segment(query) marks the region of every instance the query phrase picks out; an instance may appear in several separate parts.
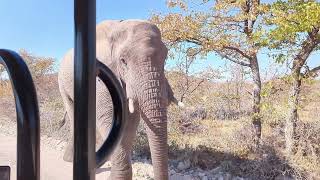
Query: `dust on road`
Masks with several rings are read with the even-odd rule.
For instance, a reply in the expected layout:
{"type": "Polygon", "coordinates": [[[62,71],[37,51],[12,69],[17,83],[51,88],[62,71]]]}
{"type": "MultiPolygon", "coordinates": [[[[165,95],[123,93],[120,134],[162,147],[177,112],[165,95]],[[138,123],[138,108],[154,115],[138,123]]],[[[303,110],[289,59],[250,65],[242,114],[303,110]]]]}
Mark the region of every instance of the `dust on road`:
{"type": "MultiPolygon", "coordinates": [[[[47,145],[41,142],[41,151],[40,149],[41,155],[41,163],[40,161],[41,171],[41,180],[72,180],[72,163],[68,163],[62,160],[63,152],[53,148],[47,147],[47,145]]],[[[16,137],[5,135],[0,134],[0,166],[9,165],[11,168],[11,178],[12,180],[16,179],[16,137]]],[[[97,170],[96,180],[106,180],[109,174],[110,168],[108,163],[101,168],[97,170]]]]}

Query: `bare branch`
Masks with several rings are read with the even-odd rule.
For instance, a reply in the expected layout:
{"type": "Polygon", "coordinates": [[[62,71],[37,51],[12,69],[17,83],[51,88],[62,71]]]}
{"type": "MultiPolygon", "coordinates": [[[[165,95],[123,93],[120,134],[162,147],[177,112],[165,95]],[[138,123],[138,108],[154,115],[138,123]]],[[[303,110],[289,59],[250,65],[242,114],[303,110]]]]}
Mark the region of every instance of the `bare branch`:
{"type": "Polygon", "coordinates": [[[310,68],[306,65],[306,72],[303,73],[303,76],[306,78],[310,77],[314,78],[318,76],[319,76],[320,72],[320,66],[318,66],[312,69],[308,69],[310,68]]]}
{"type": "Polygon", "coordinates": [[[319,73],[320,69],[320,66],[316,67],[310,70],[309,72],[312,73],[319,73]]]}
{"type": "Polygon", "coordinates": [[[186,39],[186,42],[193,43],[200,46],[203,44],[201,42],[195,39],[186,39]]]}
{"type": "Polygon", "coordinates": [[[230,46],[224,46],[225,49],[228,49],[233,50],[237,52],[243,56],[244,57],[248,59],[251,59],[251,57],[244,52],[238,48],[230,46]]]}
{"type": "Polygon", "coordinates": [[[205,79],[202,79],[202,80],[198,82],[198,84],[194,87],[196,88],[192,88],[194,89],[190,91],[190,95],[191,94],[205,81],[205,79]]]}
{"type": "Polygon", "coordinates": [[[227,55],[217,52],[222,58],[226,58],[226,59],[242,66],[250,67],[250,63],[244,62],[245,61],[236,60],[227,55]]]}
{"type": "Polygon", "coordinates": [[[309,36],[303,41],[302,46],[298,53],[294,58],[293,65],[293,69],[297,70],[301,71],[300,70],[303,66],[307,60],[310,55],[316,47],[317,46],[320,44],[320,39],[317,35],[319,31],[319,28],[315,29],[313,29],[312,32],[308,32],[309,36]]]}
{"type": "MultiPolygon", "coordinates": [[[[235,51],[244,57],[245,58],[250,59],[252,58],[243,51],[236,47],[230,46],[223,46],[223,48],[235,51]]],[[[201,42],[195,39],[187,39],[186,41],[190,43],[193,43],[201,46],[202,45],[201,42]]],[[[242,62],[241,66],[243,64],[242,62]]]]}

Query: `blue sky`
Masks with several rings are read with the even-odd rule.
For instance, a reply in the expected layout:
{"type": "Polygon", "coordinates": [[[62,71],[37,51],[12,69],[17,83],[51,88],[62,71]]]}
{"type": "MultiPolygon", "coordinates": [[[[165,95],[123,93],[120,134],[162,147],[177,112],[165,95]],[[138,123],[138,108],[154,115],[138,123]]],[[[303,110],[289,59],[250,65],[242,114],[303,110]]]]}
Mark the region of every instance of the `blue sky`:
{"type": "MultiPolygon", "coordinates": [[[[74,27],[73,20],[73,0],[1,0],[0,5],[0,15],[1,19],[0,36],[0,48],[16,50],[23,48],[38,55],[49,56],[60,59],[67,50],[73,47],[73,31],[74,27]]],[[[152,11],[162,11],[166,10],[165,0],[140,0],[136,1],[128,0],[119,0],[115,1],[107,0],[97,0],[97,22],[107,19],[128,19],[132,18],[137,19],[147,19],[152,11]]]]}
{"type": "MultiPolygon", "coordinates": [[[[0,48],[11,49],[16,51],[22,48],[27,50],[36,55],[53,57],[57,59],[58,63],[66,51],[74,46],[74,40],[73,30],[74,26],[73,21],[73,0],[1,0],[0,5],[0,15],[1,19],[0,34],[0,48]]],[[[119,0],[115,1],[109,0],[97,0],[97,23],[98,23],[106,19],[148,19],[148,18],[152,12],[167,12],[166,4],[166,0],[119,0]]],[[[194,68],[200,68],[209,65],[211,65],[217,68],[224,66],[224,62],[214,55],[210,55],[207,59],[199,62],[194,68]]],[[[262,71],[267,68],[268,62],[267,56],[263,55],[260,55],[261,62],[260,62],[262,71]]],[[[311,58],[312,64],[316,64],[319,58],[319,55],[315,55],[311,58]]]]}

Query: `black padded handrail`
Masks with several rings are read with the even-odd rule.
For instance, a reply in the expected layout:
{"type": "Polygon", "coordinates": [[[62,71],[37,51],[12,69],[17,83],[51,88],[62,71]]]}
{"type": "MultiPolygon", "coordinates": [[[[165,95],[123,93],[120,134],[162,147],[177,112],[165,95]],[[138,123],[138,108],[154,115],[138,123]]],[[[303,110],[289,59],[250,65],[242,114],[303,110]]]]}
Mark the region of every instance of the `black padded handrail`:
{"type": "Polygon", "coordinates": [[[40,180],[40,131],[39,112],[37,99],[36,92],[31,75],[25,63],[21,57],[16,53],[12,51],[8,50],[0,49],[0,63],[4,66],[8,73],[11,82],[15,100],[17,117],[17,180],[40,180]]]}
{"type": "Polygon", "coordinates": [[[74,147],[73,180],[95,180],[95,169],[104,164],[109,156],[115,148],[121,136],[126,113],[126,99],[123,91],[117,78],[110,69],[98,61],[96,61],[96,0],[75,0],[74,14],[75,26],[75,49],[74,80],[74,134],[74,147]],[[114,108],[114,115],[110,133],[97,153],[95,153],[96,131],[96,77],[97,75],[104,83],[109,90],[112,98],[114,108]]]}
{"type": "Polygon", "coordinates": [[[95,180],[96,158],[95,150],[96,134],[96,61],[96,17],[96,0],[74,0],[74,7],[75,36],[74,65],[74,147],[73,170],[73,180],[95,180]]]}
{"type": "Polygon", "coordinates": [[[97,152],[96,155],[96,162],[97,168],[101,166],[106,162],[119,141],[123,132],[127,111],[127,103],[125,94],[123,89],[120,83],[117,78],[112,72],[109,68],[99,61],[97,59],[97,68],[98,76],[103,82],[107,87],[111,95],[113,106],[113,116],[112,125],[109,133],[105,141],[97,152]]]}

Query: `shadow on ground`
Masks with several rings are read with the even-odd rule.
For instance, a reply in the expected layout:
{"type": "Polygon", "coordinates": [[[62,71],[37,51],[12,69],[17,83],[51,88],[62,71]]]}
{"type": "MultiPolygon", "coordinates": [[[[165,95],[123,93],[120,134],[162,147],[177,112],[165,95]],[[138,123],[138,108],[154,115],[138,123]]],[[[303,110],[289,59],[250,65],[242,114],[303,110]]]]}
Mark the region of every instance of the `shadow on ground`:
{"type": "MultiPolygon", "coordinates": [[[[196,148],[187,147],[183,148],[180,148],[176,145],[171,145],[169,148],[169,156],[170,162],[173,166],[177,167],[178,163],[181,162],[189,161],[190,165],[189,169],[191,168],[195,169],[200,168],[203,170],[210,171],[210,173],[215,174],[220,172],[229,173],[236,176],[252,179],[266,180],[269,179],[276,179],[276,177],[285,176],[290,177],[297,175],[297,171],[289,165],[287,161],[281,157],[278,156],[273,148],[269,146],[262,146],[259,151],[250,156],[246,157],[241,157],[234,155],[230,153],[222,152],[203,146],[199,146],[196,148]]],[[[139,150],[140,153],[136,155],[142,158],[150,159],[150,154],[147,148],[142,146],[143,150],[139,150]]],[[[303,179],[303,175],[300,173],[298,173],[301,178],[303,179]]]]}

